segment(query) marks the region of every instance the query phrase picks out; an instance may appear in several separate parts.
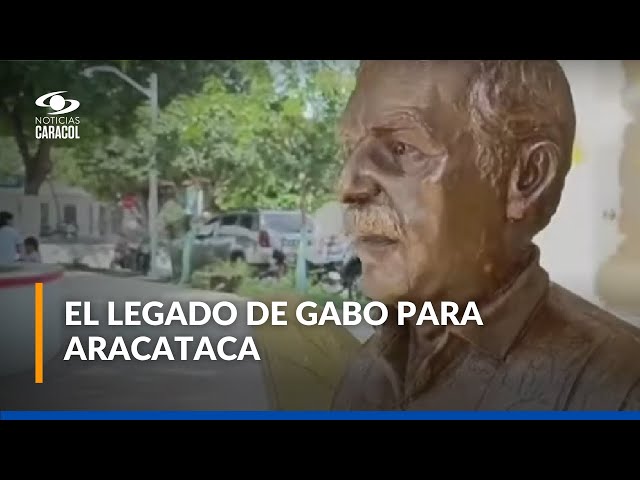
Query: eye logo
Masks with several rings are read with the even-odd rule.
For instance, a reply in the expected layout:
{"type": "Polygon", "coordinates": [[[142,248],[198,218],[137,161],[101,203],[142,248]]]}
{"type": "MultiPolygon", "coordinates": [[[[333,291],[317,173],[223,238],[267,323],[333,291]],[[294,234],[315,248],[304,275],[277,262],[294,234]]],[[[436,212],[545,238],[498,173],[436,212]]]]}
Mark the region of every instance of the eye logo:
{"type": "Polygon", "coordinates": [[[65,91],[57,91],[48,93],[38,98],[34,103],[38,106],[46,108],[51,108],[54,112],[46,112],[50,115],[58,115],[73,112],[80,106],[80,102],[76,100],[66,99],[59,94],[67,92],[65,91]]]}

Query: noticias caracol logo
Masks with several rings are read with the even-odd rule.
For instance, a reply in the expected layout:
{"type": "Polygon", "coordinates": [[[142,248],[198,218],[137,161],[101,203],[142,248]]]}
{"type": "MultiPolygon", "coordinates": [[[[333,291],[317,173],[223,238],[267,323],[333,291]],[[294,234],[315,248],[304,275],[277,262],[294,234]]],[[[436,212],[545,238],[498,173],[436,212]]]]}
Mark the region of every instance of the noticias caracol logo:
{"type": "Polygon", "coordinates": [[[51,108],[54,112],[46,112],[50,115],[59,115],[75,111],[80,105],[79,101],[71,99],[66,99],[59,94],[68,92],[66,91],[57,91],[48,93],[39,97],[35,102],[35,105],[46,108],[51,108]],[[49,103],[45,103],[48,99],[49,103]],[[67,107],[67,101],[69,104],[67,107]]]}
{"type": "Polygon", "coordinates": [[[51,109],[46,115],[35,117],[35,135],[36,139],[80,139],[79,130],[80,118],[71,116],[65,115],[78,109],[80,105],[79,101],[72,99],[65,99],[61,94],[67,91],[55,91],[43,95],[36,99],[35,104],[40,107],[51,109]]]}

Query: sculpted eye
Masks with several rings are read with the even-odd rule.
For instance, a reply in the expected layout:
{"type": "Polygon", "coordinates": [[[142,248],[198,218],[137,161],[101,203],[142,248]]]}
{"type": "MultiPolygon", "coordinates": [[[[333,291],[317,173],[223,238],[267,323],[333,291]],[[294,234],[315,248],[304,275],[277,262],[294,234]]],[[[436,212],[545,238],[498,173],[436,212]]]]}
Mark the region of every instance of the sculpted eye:
{"type": "Polygon", "coordinates": [[[408,147],[405,143],[399,142],[395,142],[392,146],[392,153],[397,156],[399,156],[403,155],[407,152],[408,148],[408,147]]]}

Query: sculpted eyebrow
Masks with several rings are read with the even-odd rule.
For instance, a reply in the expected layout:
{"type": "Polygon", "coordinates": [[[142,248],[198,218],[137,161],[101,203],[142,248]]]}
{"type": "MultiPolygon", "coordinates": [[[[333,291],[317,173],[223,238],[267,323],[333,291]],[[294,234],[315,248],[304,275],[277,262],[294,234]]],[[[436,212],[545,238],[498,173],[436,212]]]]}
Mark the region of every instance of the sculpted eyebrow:
{"type": "Polygon", "coordinates": [[[406,130],[413,130],[417,128],[421,130],[430,137],[433,138],[434,136],[432,127],[423,116],[417,113],[409,114],[403,113],[387,119],[383,122],[371,127],[371,132],[372,131],[378,134],[386,134],[406,130]]]}
{"type": "MultiPolygon", "coordinates": [[[[376,135],[383,135],[401,131],[407,131],[419,129],[431,139],[435,139],[434,130],[425,117],[425,111],[413,108],[408,108],[405,110],[392,112],[381,116],[382,118],[369,124],[361,134],[372,133],[376,135]]],[[[357,144],[362,138],[353,131],[342,125],[340,133],[341,142],[346,146],[352,146],[357,144]]]]}

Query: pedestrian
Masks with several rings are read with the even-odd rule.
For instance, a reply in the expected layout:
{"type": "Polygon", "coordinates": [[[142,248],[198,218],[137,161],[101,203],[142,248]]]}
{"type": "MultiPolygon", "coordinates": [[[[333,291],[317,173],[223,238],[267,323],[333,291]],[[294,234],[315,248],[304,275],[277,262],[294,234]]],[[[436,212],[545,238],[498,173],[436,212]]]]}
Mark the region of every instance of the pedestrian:
{"type": "Polygon", "coordinates": [[[22,239],[20,234],[13,226],[13,214],[6,211],[0,211],[0,264],[13,264],[21,258],[23,250],[22,239]]]}
{"type": "Polygon", "coordinates": [[[25,253],[23,257],[23,262],[34,263],[42,263],[41,256],[39,250],[39,242],[35,237],[31,236],[25,239],[24,243],[24,247],[25,253]]]}

